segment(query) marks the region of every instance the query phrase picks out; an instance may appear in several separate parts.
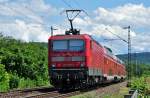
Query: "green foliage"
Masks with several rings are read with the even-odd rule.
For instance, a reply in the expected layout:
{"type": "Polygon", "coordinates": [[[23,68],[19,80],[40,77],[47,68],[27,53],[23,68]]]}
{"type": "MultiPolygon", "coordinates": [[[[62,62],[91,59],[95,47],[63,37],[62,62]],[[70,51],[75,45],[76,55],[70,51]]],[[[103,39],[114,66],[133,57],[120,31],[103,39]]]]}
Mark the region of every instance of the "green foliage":
{"type": "Polygon", "coordinates": [[[34,80],[28,79],[30,78],[24,79],[26,78],[21,78],[19,82],[19,84],[18,88],[21,89],[27,88],[36,87],[37,85],[36,86],[36,81],[34,80]]]}
{"type": "Polygon", "coordinates": [[[18,88],[19,82],[19,77],[15,75],[11,75],[11,77],[9,81],[9,85],[10,89],[17,88],[18,88]]]}
{"type": "Polygon", "coordinates": [[[132,63],[129,67],[126,63],[126,68],[127,72],[130,72],[132,77],[139,77],[146,76],[150,76],[150,65],[142,64],[135,64],[133,61],[132,63]]]}
{"type": "MultiPolygon", "coordinates": [[[[8,85],[8,88],[6,89],[21,88],[25,88],[30,86],[31,87],[35,86],[48,85],[49,81],[48,83],[47,57],[47,50],[46,43],[30,42],[24,42],[20,40],[16,40],[11,37],[6,37],[1,34],[0,35],[0,75],[0,83],[2,83],[8,85]]],[[[0,86],[0,92],[3,87],[0,86]]]]}
{"type": "Polygon", "coordinates": [[[150,94],[149,90],[150,92],[150,85],[148,81],[147,82],[148,77],[141,77],[139,78],[133,78],[131,82],[131,88],[134,89],[138,90],[141,96],[149,94],[147,93],[149,92],[150,94]]]}
{"type": "Polygon", "coordinates": [[[5,66],[1,64],[0,65],[0,91],[7,91],[9,88],[9,76],[7,72],[5,70],[5,66]]]}
{"type": "MultiPolygon", "coordinates": [[[[144,64],[149,65],[150,63],[150,57],[149,59],[150,55],[150,52],[143,52],[139,53],[131,53],[131,56],[132,62],[135,62],[135,58],[137,61],[137,63],[142,64],[144,64]]],[[[127,62],[128,54],[119,54],[121,55],[117,55],[121,60],[122,58],[122,60],[127,62]]]]}

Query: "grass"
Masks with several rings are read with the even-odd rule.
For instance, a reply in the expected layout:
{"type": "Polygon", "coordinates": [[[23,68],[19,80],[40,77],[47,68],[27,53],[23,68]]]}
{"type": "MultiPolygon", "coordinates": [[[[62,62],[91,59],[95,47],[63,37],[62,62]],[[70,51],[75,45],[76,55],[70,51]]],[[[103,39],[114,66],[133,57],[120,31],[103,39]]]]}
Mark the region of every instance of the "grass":
{"type": "MultiPolygon", "coordinates": [[[[124,98],[124,95],[128,93],[129,89],[130,88],[124,87],[120,89],[119,92],[114,92],[116,93],[108,94],[101,97],[103,98],[124,98]]],[[[102,93],[98,94],[97,95],[94,91],[90,91],[92,92],[89,92],[82,94],[70,97],[71,98],[101,98],[100,94],[102,93]]]]}
{"type": "Polygon", "coordinates": [[[0,92],[7,92],[9,89],[9,84],[0,83],[0,92]]]}
{"type": "Polygon", "coordinates": [[[118,91],[120,92],[116,92],[112,94],[108,94],[102,97],[105,98],[124,98],[124,95],[128,93],[129,89],[130,88],[125,87],[123,88],[122,88],[118,91]]]}
{"type": "Polygon", "coordinates": [[[148,85],[147,84],[148,87],[147,94],[150,94],[150,77],[147,77],[145,80],[148,85]]]}

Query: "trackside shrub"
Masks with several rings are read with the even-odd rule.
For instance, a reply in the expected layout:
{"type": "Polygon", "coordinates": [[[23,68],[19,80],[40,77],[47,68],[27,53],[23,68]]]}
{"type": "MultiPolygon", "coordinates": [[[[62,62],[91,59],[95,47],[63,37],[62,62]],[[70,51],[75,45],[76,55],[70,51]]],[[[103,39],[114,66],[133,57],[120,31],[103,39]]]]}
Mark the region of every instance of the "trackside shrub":
{"type": "Polygon", "coordinates": [[[16,75],[11,75],[9,82],[9,85],[10,89],[18,88],[19,82],[19,77],[16,75]]]}
{"type": "Polygon", "coordinates": [[[0,64],[0,91],[5,92],[3,91],[8,91],[9,87],[9,75],[5,70],[5,66],[2,64],[0,64]]]}
{"type": "Polygon", "coordinates": [[[137,89],[138,90],[140,95],[142,96],[146,95],[148,90],[149,90],[149,84],[146,80],[145,82],[146,78],[147,77],[141,77],[139,78],[134,78],[131,83],[131,88],[133,89],[137,89]]]}

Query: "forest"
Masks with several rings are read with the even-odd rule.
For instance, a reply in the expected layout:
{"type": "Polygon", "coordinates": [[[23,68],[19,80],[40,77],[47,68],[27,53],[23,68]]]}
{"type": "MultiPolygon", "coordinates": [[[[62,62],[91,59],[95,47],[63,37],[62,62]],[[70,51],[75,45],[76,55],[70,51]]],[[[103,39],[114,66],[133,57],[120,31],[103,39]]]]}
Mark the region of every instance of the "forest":
{"type": "Polygon", "coordinates": [[[38,86],[44,86],[49,85],[48,77],[47,64],[47,56],[48,58],[47,51],[47,46],[41,43],[33,42],[26,42],[19,40],[17,40],[9,36],[3,36],[1,32],[0,37],[0,91],[7,91],[11,89],[20,89],[33,87],[38,86]]]}

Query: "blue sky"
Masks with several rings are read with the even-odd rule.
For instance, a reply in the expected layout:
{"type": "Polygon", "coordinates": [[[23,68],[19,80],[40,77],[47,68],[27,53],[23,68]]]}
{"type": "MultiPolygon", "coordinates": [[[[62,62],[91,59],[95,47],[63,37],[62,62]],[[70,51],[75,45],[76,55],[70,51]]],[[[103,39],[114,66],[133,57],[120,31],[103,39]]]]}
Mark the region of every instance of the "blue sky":
{"type": "MultiPolygon", "coordinates": [[[[129,3],[136,4],[141,4],[141,3],[145,5],[145,6],[149,6],[150,5],[150,1],[148,0],[64,0],[65,1],[71,5],[75,8],[77,7],[78,8],[79,6],[85,9],[85,10],[92,11],[96,9],[96,8],[101,6],[102,7],[107,8],[111,8],[122,5],[129,3]]],[[[56,7],[62,7],[68,8],[68,6],[66,7],[66,4],[64,4],[63,0],[50,0],[46,0],[46,3],[49,3],[55,6],[56,7]]]]}
{"type": "Polygon", "coordinates": [[[82,9],[87,12],[89,16],[88,17],[85,13],[81,13],[81,17],[77,17],[74,22],[74,26],[78,29],[80,29],[82,34],[84,33],[89,34],[92,36],[103,45],[111,47],[115,54],[122,53],[127,53],[127,47],[126,43],[119,41],[114,41],[108,42],[103,39],[115,39],[116,37],[107,31],[106,32],[106,28],[127,40],[127,30],[124,30],[122,27],[130,25],[131,27],[132,49],[132,51],[145,52],[150,51],[150,43],[149,45],[150,39],[150,0],[0,0],[0,32],[3,32],[4,35],[13,36],[14,38],[23,40],[28,42],[30,41],[47,42],[47,40],[50,35],[50,26],[53,26],[58,29],[58,30],[53,33],[58,34],[64,34],[65,30],[70,27],[68,22],[64,13],[61,13],[66,9],[71,9],[71,7],[75,9],[82,9]]]}

